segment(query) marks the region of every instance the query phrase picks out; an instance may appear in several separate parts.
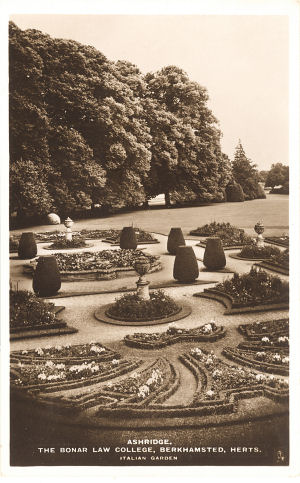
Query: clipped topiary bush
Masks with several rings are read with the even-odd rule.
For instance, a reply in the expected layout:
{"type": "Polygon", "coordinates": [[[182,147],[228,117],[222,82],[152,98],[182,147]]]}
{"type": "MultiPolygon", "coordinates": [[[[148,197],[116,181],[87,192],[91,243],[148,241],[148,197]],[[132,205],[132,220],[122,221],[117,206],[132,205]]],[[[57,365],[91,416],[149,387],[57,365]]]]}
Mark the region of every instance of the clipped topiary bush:
{"type": "Polygon", "coordinates": [[[47,256],[39,257],[36,269],[34,273],[33,280],[33,289],[36,294],[40,296],[51,296],[57,293],[61,286],[61,279],[60,274],[55,256],[51,255],[52,256],[47,256]]]}
{"type": "Polygon", "coordinates": [[[193,248],[190,246],[184,246],[178,246],[174,263],[173,274],[174,278],[180,282],[185,283],[190,283],[195,281],[199,274],[199,269],[196,257],[193,248]]]}
{"type": "Polygon", "coordinates": [[[219,270],[223,269],[226,265],[226,259],[221,240],[219,237],[209,237],[206,241],[206,245],[203,262],[206,268],[210,270],[219,270]]]}
{"type": "Polygon", "coordinates": [[[177,249],[180,245],[181,246],[185,245],[185,241],[181,228],[175,227],[177,228],[171,228],[168,238],[167,245],[167,249],[170,254],[175,255],[176,255],[177,249]]]}
{"type": "Polygon", "coordinates": [[[242,188],[241,185],[235,182],[231,182],[233,183],[229,183],[226,187],[226,191],[227,201],[230,202],[243,202],[245,199],[244,193],[242,188]]]}
{"type": "Polygon", "coordinates": [[[34,258],[37,254],[37,247],[35,239],[34,234],[33,232],[23,232],[21,236],[19,243],[18,250],[18,254],[19,258],[23,259],[27,259],[34,258]]]}
{"type": "Polygon", "coordinates": [[[123,249],[136,249],[137,247],[137,240],[134,228],[131,226],[127,227],[123,227],[120,237],[120,248],[123,249]]]}

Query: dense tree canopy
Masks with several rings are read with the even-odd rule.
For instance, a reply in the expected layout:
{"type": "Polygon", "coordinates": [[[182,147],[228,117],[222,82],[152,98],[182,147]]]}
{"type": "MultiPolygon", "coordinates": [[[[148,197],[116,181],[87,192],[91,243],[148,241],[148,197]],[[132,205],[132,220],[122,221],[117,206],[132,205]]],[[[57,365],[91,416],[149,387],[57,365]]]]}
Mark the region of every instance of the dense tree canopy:
{"type": "Polygon", "coordinates": [[[265,198],[265,194],[262,188],[259,184],[259,178],[258,171],[255,164],[247,157],[240,140],[235,151],[234,159],[232,165],[232,173],[235,180],[238,184],[240,184],[244,192],[245,198],[246,200],[250,200],[258,198],[265,198]]]}
{"type": "Polygon", "coordinates": [[[289,167],[280,163],[275,163],[277,164],[272,164],[271,168],[267,175],[265,182],[265,186],[274,188],[276,186],[280,186],[284,187],[287,191],[288,193],[289,187],[289,167]]]}
{"type": "MultiPolygon", "coordinates": [[[[23,31],[11,22],[9,59],[10,79],[10,141],[11,211],[23,216],[45,214],[52,210],[63,216],[84,210],[97,203],[103,207],[133,207],[161,193],[166,193],[166,201],[199,200],[224,200],[224,187],[232,177],[230,161],[222,152],[220,142],[221,133],[216,120],[207,106],[208,96],[206,89],[189,79],[187,74],[178,67],[168,66],[156,72],[143,75],[135,65],[125,61],[112,62],[94,48],[69,40],[52,38],[33,28],[23,31]]],[[[234,162],[235,176],[240,176],[238,164],[234,162]]]]}

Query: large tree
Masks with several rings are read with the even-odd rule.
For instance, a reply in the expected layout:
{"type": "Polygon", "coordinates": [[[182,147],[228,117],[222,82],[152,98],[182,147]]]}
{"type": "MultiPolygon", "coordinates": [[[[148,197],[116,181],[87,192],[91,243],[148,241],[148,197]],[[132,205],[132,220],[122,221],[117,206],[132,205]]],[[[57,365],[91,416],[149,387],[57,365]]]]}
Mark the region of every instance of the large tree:
{"type": "Polygon", "coordinates": [[[152,146],[152,157],[150,177],[154,186],[158,177],[168,203],[171,191],[178,198],[182,195],[191,199],[210,200],[219,197],[229,178],[230,172],[229,164],[221,152],[220,141],[221,134],[218,128],[216,120],[207,106],[208,97],[206,89],[195,82],[191,81],[183,70],[175,66],[168,66],[155,73],[150,73],[145,76],[148,87],[148,107],[151,113],[148,117],[152,122],[150,127],[153,139],[152,146]],[[160,126],[163,116],[167,116],[166,123],[163,119],[164,128],[160,126]]]}
{"type": "Polygon", "coordinates": [[[275,163],[277,164],[272,164],[271,168],[267,175],[265,182],[265,186],[274,188],[273,187],[278,185],[285,186],[283,185],[288,186],[289,180],[289,167],[280,163],[275,163]]]}

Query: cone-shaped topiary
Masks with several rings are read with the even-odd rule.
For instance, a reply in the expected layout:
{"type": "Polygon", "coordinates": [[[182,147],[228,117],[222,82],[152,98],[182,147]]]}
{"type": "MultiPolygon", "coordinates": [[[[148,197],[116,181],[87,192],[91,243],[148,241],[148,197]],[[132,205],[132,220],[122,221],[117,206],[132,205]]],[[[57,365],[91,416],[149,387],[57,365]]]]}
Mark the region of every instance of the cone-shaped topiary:
{"type": "Polygon", "coordinates": [[[131,226],[127,227],[123,227],[120,237],[120,248],[123,249],[136,249],[137,247],[137,240],[134,228],[131,226]]]}
{"type": "Polygon", "coordinates": [[[245,196],[241,185],[235,182],[230,182],[226,187],[227,202],[243,202],[245,198],[245,196]]]}
{"type": "Polygon", "coordinates": [[[60,274],[55,256],[51,255],[52,256],[47,256],[39,257],[36,269],[34,273],[33,280],[33,289],[36,294],[40,296],[51,296],[57,293],[61,286],[61,281],[60,274]]]}
{"type": "Polygon", "coordinates": [[[19,258],[23,259],[27,259],[34,258],[37,254],[37,247],[34,235],[32,232],[23,232],[21,236],[19,243],[18,250],[18,254],[19,258]]]}
{"type": "Polygon", "coordinates": [[[197,260],[194,251],[192,247],[183,245],[178,247],[174,263],[173,274],[174,278],[180,282],[191,283],[195,281],[199,274],[199,270],[197,260]]]}
{"type": "Polygon", "coordinates": [[[226,259],[221,240],[219,237],[209,237],[206,241],[206,245],[203,262],[206,268],[210,270],[219,270],[223,269],[226,265],[226,259]]]}
{"type": "Polygon", "coordinates": [[[167,245],[167,249],[170,254],[175,255],[176,255],[177,249],[180,245],[181,246],[185,245],[185,241],[181,228],[175,227],[177,228],[171,228],[168,238],[167,245]]]}

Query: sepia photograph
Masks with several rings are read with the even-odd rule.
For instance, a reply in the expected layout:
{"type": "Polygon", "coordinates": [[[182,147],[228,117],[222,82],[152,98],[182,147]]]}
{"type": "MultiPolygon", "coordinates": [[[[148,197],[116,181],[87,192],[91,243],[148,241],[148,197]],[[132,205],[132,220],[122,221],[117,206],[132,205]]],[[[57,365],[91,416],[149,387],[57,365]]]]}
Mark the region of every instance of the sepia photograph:
{"type": "Polygon", "coordinates": [[[8,59],[7,140],[7,203],[1,209],[7,222],[3,238],[7,237],[7,275],[0,294],[8,307],[2,344],[8,360],[6,393],[9,407],[1,411],[9,436],[7,449],[10,469],[70,467],[159,467],[262,467],[289,469],[295,446],[293,435],[296,424],[290,397],[289,370],[298,384],[299,357],[294,348],[299,346],[297,279],[299,256],[294,248],[299,241],[299,172],[297,116],[292,121],[291,104],[298,105],[293,82],[298,73],[297,50],[292,50],[295,2],[288,3],[292,9],[251,12],[217,10],[213,13],[171,9],[164,11],[77,11],[9,10],[6,25],[8,59]]]}

